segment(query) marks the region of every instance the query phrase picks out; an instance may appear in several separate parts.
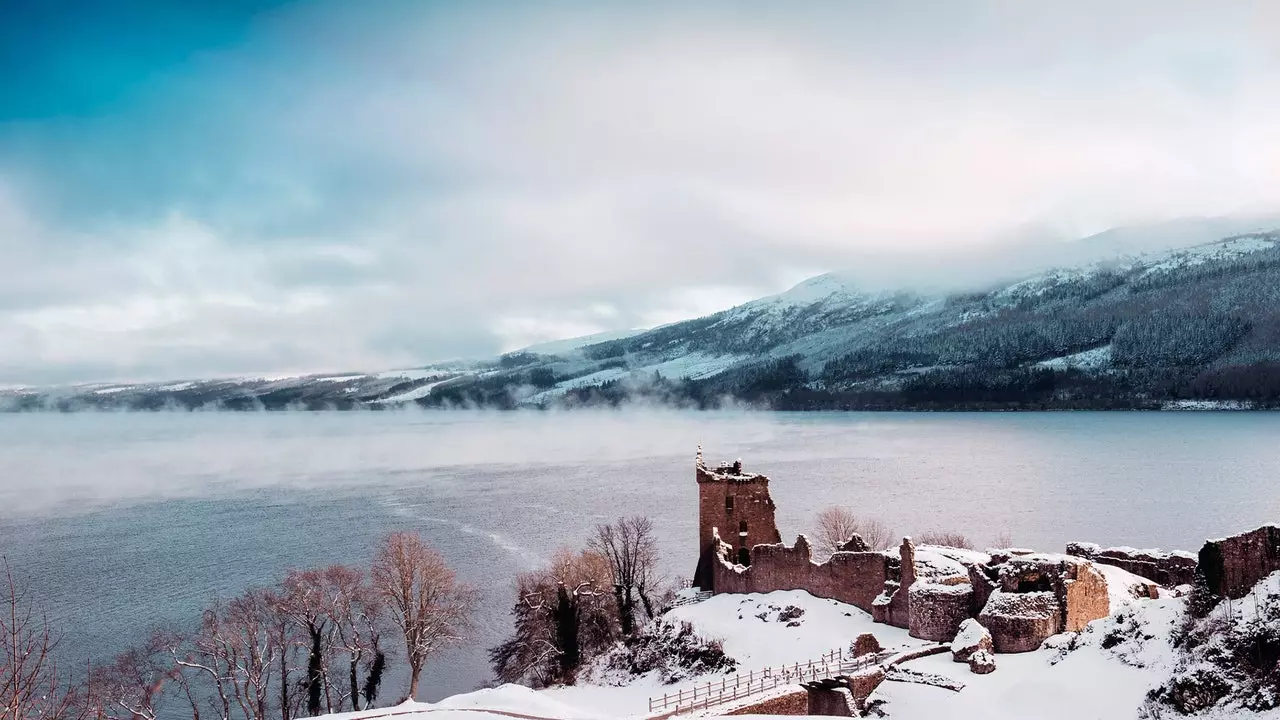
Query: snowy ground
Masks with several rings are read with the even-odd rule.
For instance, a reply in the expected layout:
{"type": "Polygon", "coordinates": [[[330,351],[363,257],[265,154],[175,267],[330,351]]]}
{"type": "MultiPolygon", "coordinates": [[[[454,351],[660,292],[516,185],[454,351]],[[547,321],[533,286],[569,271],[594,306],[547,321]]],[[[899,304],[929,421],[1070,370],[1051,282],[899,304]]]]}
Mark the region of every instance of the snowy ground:
{"type": "MultiPolygon", "coordinates": [[[[973,675],[966,664],[953,662],[950,652],[910,661],[907,669],[949,677],[965,685],[959,693],[927,685],[885,681],[871,698],[888,717],[898,720],[998,720],[1026,718],[1076,720],[1140,718],[1147,691],[1167,679],[1177,659],[1169,638],[1181,618],[1184,599],[1163,593],[1160,599],[1136,599],[1127,590],[1142,581],[1120,569],[1102,566],[1112,589],[1112,616],[1092,623],[1083,633],[1058,635],[1034,653],[996,655],[998,669],[990,675],[973,675]]],[[[872,632],[885,648],[930,645],[907,636],[907,631],[872,622],[870,616],[855,607],[795,591],[749,595],[722,595],[671,610],[668,618],[691,623],[702,637],[722,639],[725,652],[738,660],[740,672],[806,661],[850,644],[860,633],[872,632]],[[793,625],[777,619],[780,612],[794,605],[804,612],[793,625]]],[[[476,720],[509,717],[585,720],[592,718],[642,718],[648,714],[647,698],[721,677],[717,675],[691,679],[676,685],[661,685],[655,677],[640,677],[623,686],[585,684],[539,691],[512,685],[455,696],[434,704],[409,703],[398,707],[333,716],[334,720],[393,717],[409,720],[476,720]]],[[[1199,716],[1216,720],[1228,717],[1280,720],[1280,711],[1242,716],[1236,712],[1199,716]]],[[[1280,587],[1279,572],[1271,580],[1280,587]]]]}

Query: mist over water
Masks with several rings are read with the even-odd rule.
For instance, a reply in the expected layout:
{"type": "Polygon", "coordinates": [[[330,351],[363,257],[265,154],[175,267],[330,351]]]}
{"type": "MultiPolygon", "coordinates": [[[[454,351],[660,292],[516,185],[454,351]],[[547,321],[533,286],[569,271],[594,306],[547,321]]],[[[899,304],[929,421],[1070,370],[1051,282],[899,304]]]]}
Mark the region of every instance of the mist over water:
{"type": "Polygon", "coordinates": [[[981,547],[1006,532],[1019,545],[1058,551],[1070,540],[1196,550],[1204,539],[1248,529],[1280,517],[1279,415],[1213,413],[879,414],[688,413],[627,411],[554,413],[177,413],[0,415],[0,549],[66,634],[63,650],[69,661],[102,660],[143,637],[153,623],[192,624],[208,600],[279,580],[287,569],[340,562],[366,566],[379,536],[391,530],[418,530],[445,555],[460,576],[484,590],[475,642],[428,666],[423,683],[425,701],[472,689],[490,677],[484,652],[507,632],[515,574],[539,566],[558,546],[581,546],[596,523],[635,513],[653,517],[669,577],[688,577],[694,567],[697,507],[691,462],[700,441],[710,462],[742,458],[748,469],[770,475],[782,535],[790,543],[825,505],[842,504],[886,521],[901,535],[939,527],[965,532],[981,547]]]}

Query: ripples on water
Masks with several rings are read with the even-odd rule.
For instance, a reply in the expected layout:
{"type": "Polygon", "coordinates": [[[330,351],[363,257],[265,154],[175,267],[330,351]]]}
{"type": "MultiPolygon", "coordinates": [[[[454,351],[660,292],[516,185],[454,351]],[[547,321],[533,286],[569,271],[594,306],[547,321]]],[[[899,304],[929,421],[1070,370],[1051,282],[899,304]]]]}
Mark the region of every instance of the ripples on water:
{"type": "Polygon", "coordinates": [[[472,688],[489,677],[484,652],[506,633],[514,574],[537,566],[559,546],[581,546],[594,524],[629,513],[653,516],[670,576],[688,577],[695,561],[696,491],[691,472],[694,449],[702,441],[709,461],[742,457],[749,469],[770,475],[782,533],[789,543],[825,504],[844,504],[887,520],[901,535],[935,527],[961,530],[981,545],[1004,533],[1022,545],[1058,551],[1069,540],[1196,549],[1204,538],[1248,529],[1280,517],[1280,415],[1107,413],[999,414],[703,414],[650,412],[517,414],[388,412],[362,413],[0,415],[0,548],[67,633],[63,649],[69,656],[104,658],[142,637],[155,622],[191,624],[207,600],[278,580],[286,569],[339,562],[366,565],[378,537],[389,530],[417,529],[447,557],[462,577],[485,590],[475,644],[429,666],[423,684],[426,701],[472,688]]]}

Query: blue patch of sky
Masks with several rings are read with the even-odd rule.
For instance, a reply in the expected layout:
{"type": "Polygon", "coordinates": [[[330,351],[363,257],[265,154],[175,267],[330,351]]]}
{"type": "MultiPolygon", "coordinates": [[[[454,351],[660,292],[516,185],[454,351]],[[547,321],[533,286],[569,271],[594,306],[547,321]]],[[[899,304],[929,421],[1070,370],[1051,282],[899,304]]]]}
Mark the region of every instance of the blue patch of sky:
{"type": "Polygon", "coordinates": [[[198,54],[229,46],[241,40],[261,15],[288,3],[277,0],[3,0],[0,4],[0,122],[92,115],[109,111],[113,106],[198,54]]]}

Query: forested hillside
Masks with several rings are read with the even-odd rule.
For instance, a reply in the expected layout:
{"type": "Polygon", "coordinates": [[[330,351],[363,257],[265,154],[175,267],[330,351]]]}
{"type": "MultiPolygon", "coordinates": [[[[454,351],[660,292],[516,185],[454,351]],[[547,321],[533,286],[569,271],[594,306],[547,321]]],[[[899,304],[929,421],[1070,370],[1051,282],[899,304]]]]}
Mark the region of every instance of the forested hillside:
{"type": "Polygon", "coordinates": [[[1177,251],[1047,272],[1010,284],[942,295],[908,291],[867,293],[835,274],[815,277],[785,292],[711,315],[599,342],[551,344],[555,352],[519,351],[485,362],[393,372],[288,378],[12,391],[0,397],[0,407],[12,410],[105,408],[324,409],[382,409],[413,404],[429,408],[520,408],[577,407],[642,402],[702,409],[734,404],[776,409],[985,409],[1217,407],[1280,407],[1280,233],[1240,235],[1177,251]]]}

